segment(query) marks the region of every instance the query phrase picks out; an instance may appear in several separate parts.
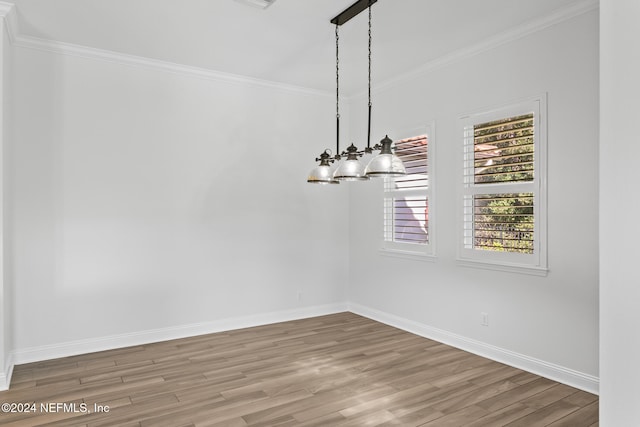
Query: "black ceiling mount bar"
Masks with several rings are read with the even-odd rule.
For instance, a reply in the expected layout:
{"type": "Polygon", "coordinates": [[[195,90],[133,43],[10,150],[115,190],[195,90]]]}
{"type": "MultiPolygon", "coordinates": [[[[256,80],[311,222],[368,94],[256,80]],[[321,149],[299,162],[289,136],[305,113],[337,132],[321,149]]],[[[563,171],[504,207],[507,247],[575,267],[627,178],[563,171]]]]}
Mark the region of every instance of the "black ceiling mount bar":
{"type": "Polygon", "coordinates": [[[369,6],[374,4],[378,0],[358,0],[330,21],[333,24],[337,25],[341,25],[347,22],[369,7],[369,6]]]}

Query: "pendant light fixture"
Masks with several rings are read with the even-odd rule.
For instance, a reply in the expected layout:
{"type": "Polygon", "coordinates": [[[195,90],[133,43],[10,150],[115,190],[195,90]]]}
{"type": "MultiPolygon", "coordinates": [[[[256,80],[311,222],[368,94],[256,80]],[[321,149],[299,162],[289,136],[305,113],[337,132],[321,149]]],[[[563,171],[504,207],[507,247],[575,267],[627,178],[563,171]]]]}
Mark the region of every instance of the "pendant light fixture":
{"type": "MultiPolygon", "coordinates": [[[[406,170],[401,159],[392,152],[391,145],[393,142],[387,135],[381,141],[377,149],[381,150],[380,154],[370,161],[365,170],[365,174],[369,177],[390,176],[392,177],[406,175],[406,170]]],[[[371,47],[372,43],[371,20],[371,8],[369,5],[369,16],[368,25],[369,29],[368,48],[368,133],[367,148],[370,153],[371,113],[372,108],[371,95],[371,47]]]]}
{"type": "Polygon", "coordinates": [[[308,183],[331,184],[336,184],[340,181],[360,181],[367,180],[371,177],[390,176],[400,176],[406,174],[406,170],[400,158],[394,154],[391,146],[393,141],[387,136],[372,148],[370,145],[372,104],[371,99],[371,63],[372,19],[371,6],[378,0],[359,0],[330,21],[335,24],[336,48],[336,154],[332,157],[330,150],[326,150],[315,160],[320,162],[319,166],[312,170],[307,180],[308,183]],[[366,8],[368,8],[368,118],[367,147],[361,151],[352,143],[345,152],[340,153],[339,135],[339,42],[338,27],[362,12],[366,8]],[[365,170],[358,159],[365,154],[371,154],[375,150],[381,150],[380,154],[370,161],[365,170]],[[346,155],[346,160],[338,165],[334,173],[330,173],[330,164],[339,160],[346,155]]]}
{"type": "Polygon", "coordinates": [[[347,159],[338,166],[333,175],[335,179],[347,181],[357,181],[368,180],[369,178],[365,173],[365,169],[358,159],[358,157],[362,155],[358,153],[358,149],[352,143],[346,150],[347,159]]]}
{"type": "Polygon", "coordinates": [[[325,152],[321,153],[319,157],[315,160],[320,162],[320,164],[310,172],[307,182],[311,183],[320,184],[339,184],[339,181],[334,179],[331,171],[330,164],[333,160],[331,158],[330,150],[325,150],[325,152]]]}
{"type": "MultiPolygon", "coordinates": [[[[336,180],[345,181],[357,181],[368,180],[369,178],[365,173],[365,171],[358,158],[362,156],[358,151],[357,147],[352,143],[342,155],[346,155],[347,159],[336,168],[333,176],[336,180]]],[[[338,40],[338,23],[336,23],[336,89],[337,87],[336,95],[337,99],[336,104],[336,108],[338,108],[339,96],[338,97],[339,77],[339,71],[338,40]]]]}
{"type": "Polygon", "coordinates": [[[365,172],[367,176],[386,176],[395,177],[405,175],[406,171],[405,167],[401,159],[392,152],[391,145],[393,142],[387,135],[381,142],[381,152],[374,158],[370,161],[366,168],[365,172]]]}
{"type": "Polygon", "coordinates": [[[341,159],[339,144],[340,132],[339,95],[339,27],[337,23],[335,29],[336,51],[336,151],[336,155],[332,158],[330,150],[326,149],[315,161],[320,161],[320,165],[312,170],[308,177],[307,182],[317,184],[339,184],[339,182],[333,175],[330,169],[330,163],[341,159]]]}

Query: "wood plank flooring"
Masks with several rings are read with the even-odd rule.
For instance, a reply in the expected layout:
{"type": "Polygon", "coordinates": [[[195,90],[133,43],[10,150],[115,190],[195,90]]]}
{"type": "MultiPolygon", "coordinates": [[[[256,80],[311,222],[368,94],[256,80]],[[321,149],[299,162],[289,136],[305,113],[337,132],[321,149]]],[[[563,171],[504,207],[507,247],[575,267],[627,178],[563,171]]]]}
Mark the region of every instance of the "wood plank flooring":
{"type": "Polygon", "coordinates": [[[439,427],[520,426],[585,427],[598,426],[598,397],[570,387],[394,328],[350,313],[332,315],[71,357],[16,366],[10,390],[0,393],[0,402],[35,405],[20,413],[0,413],[0,426],[108,426],[129,427],[167,426],[174,427],[201,426],[435,426],[439,427]]]}

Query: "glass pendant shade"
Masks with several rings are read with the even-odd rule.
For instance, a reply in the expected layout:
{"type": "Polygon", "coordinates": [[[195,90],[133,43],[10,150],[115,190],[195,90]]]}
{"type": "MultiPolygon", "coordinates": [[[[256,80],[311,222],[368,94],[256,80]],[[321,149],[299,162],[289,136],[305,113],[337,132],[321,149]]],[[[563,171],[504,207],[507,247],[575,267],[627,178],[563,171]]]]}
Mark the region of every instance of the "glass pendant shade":
{"type": "Polygon", "coordinates": [[[370,178],[365,175],[364,168],[356,158],[352,160],[347,160],[338,167],[334,173],[334,178],[338,180],[349,181],[354,181],[367,180],[370,178]]]}
{"type": "Polygon", "coordinates": [[[307,180],[308,183],[321,184],[339,184],[339,181],[333,178],[333,175],[329,163],[329,159],[330,155],[325,151],[320,156],[320,165],[313,169],[310,173],[307,180]]]}
{"type": "Polygon", "coordinates": [[[307,180],[308,183],[323,184],[337,184],[340,182],[333,178],[331,171],[329,166],[322,165],[313,169],[310,173],[307,180]]]}
{"type": "Polygon", "coordinates": [[[392,152],[391,148],[392,140],[386,136],[381,142],[382,146],[381,153],[371,160],[366,168],[365,173],[368,176],[392,176],[390,177],[406,175],[406,169],[401,159],[392,152]]]}
{"type": "Polygon", "coordinates": [[[335,171],[333,177],[338,180],[347,181],[361,181],[370,179],[365,174],[364,168],[357,158],[357,149],[352,143],[351,146],[347,148],[348,155],[346,160],[342,163],[339,166],[335,171]]]}

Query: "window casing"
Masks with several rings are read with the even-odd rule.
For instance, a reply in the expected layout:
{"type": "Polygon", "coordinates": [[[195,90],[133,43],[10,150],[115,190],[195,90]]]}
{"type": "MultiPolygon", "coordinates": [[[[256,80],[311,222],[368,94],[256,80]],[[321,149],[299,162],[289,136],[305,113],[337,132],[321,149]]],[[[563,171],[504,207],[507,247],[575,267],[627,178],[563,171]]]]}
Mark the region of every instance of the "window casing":
{"type": "Polygon", "coordinates": [[[546,234],[546,97],[540,96],[517,104],[480,113],[471,114],[460,119],[464,151],[464,164],[459,226],[461,231],[458,259],[463,264],[488,268],[544,275],[547,271],[546,234]]]}
{"type": "Polygon", "coordinates": [[[435,217],[433,211],[434,201],[432,189],[433,185],[433,163],[429,161],[434,158],[433,125],[416,132],[410,137],[394,141],[395,153],[403,162],[407,170],[407,175],[394,178],[390,177],[385,178],[383,199],[384,208],[383,241],[382,248],[383,252],[392,255],[425,257],[434,255],[435,251],[434,226],[435,217]]]}

